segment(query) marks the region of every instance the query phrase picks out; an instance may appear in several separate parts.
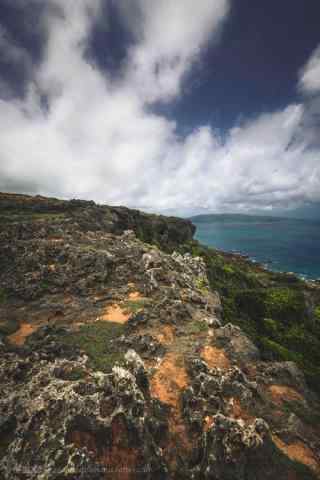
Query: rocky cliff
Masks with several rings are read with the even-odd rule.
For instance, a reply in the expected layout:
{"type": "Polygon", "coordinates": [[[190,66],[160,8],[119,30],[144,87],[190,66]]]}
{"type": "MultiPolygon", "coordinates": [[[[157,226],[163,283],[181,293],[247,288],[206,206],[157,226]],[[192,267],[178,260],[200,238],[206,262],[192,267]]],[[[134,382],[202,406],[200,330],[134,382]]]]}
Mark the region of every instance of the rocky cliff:
{"type": "MultiPolygon", "coordinates": [[[[318,286],[302,284],[298,279],[270,274],[244,260],[205,249],[192,240],[195,228],[188,221],[146,214],[121,207],[98,206],[93,203],[0,194],[0,453],[0,477],[6,480],[147,479],[210,479],[215,480],[320,479],[319,397],[314,393],[318,370],[309,372],[309,363],[302,362],[300,356],[295,363],[270,347],[285,345],[269,331],[280,327],[281,319],[301,322],[294,297],[290,298],[288,309],[283,310],[283,292],[292,292],[303,297],[305,322],[317,324],[318,286]],[[263,304],[272,318],[255,316],[263,304]],[[276,290],[272,303],[267,295],[276,290]]],[[[317,325],[310,328],[313,347],[319,339],[317,325]]]]}

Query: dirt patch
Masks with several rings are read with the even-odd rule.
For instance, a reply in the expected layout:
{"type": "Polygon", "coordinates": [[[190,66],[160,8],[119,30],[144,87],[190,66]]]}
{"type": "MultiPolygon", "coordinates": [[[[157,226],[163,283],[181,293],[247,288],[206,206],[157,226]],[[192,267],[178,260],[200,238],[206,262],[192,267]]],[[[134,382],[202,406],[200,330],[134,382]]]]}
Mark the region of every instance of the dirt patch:
{"type": "Polygon", "coordinates": [[[315,456],[312,450],[306,445],[303,442],[299,441],[289,444],[287,444],[280,439],[280,438],[273,434],[273,440],[277,447],[287,456],[293,461],[297,461],[307,466],[319,474],[320,472],[320,465],[315,456]]]}
{"type": "Polygon", "coordinates": [[[164,325],[156,336],[157,339],[160,344],[167,345],[173,343],[175,336],[175,328],[169,325],[164,325]]]}
{"type": "Polygon", "coordinates": [[[24,344],[27,337],[37,330],[40,326],[33,325],[25,322],[20,324],[20,328],[13,334],[9,336],[8,337],[9,342],[16,345],[20,346],[24,344]]]}
{"type": "Polygon", "coordinates": [[[169,433],[166,445],[164,447],[164,457],[173,470],[178,469],[177,458],[187,458],[192,450],[192,444],[189,439],[187,429],[182,416],[180,404],[180,397],[183,390],[188,386],[189,380],[187,373],[183,365],[183,359],[181,355],[171,352],[164,357],[150,383],[150,388],[151,396],[155,397],[172,408],[168,416],[168,425],[169,433]]]}
{"type": "Polygon", "coordinates": [[[116,305],[109,306],[106,310],[106,311],[100,318],[100,320],[111,322],[115,323],[124,324],[128,321],[130,317],[130,313],[127,312],[123,310],[120,306],[115,304],[116,305]]]}
{"type": "Polygon", "coordinates": [[[211,368],[218,368],[226,370],[226,369],[230,368],[231,364],[224,351],[215,347],[209,346],[205,346],[202,351],[201,354],[202,359],[206,362],[210,369],[211,368]]]}
{"type": "Polygon", "coordinates": [[[128,443],[129,436],[125,420],[120,417],[115,417],[111,424],[112,432],[112,445],[108,447],[101,445],[101,438],[97,438],[95,434],[90,432],[76,430],[69,433],[69,440],[79,448],[86,448],[95,458],[98,464],[102,465],[106,470],[106,478],[111,478],[114,480],[130,480],[136,477],[137,469],[143,467],[142,456],[139,449],[131,447],[128,443]]]}
{"type": "Polygon", "coordinates": [[[157,398],[164,403],[168,404],[177,409],[178,407],[181,391],[187,387],[189,379],[186,371],[184,367],[180,366],[181,359],[176,353],[168,353],[163,359],[151,381],[151,395],[157,398]]]}
{"type": "Polygon", "coordinates": [[[285,401],[303,401],[303,397],[294,389],[293,388],[281,385],[272,385],[268,387],[268,391],[270,394],[274,403],[279,404],[283,403],[285,401]]]}
{"type": "Polygon", "coordinates": [[[141,294],[139,293],[141,292],[136,291],[134,292],[129,293],[129,300],[135,300],[143,298],[141,294]]]}

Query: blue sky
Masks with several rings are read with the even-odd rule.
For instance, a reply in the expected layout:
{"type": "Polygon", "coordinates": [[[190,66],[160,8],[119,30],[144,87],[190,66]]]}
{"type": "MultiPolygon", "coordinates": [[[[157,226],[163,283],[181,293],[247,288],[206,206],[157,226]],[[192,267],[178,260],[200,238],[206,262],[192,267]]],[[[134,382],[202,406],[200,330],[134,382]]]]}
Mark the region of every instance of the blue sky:
{"type": "Polygon", "coordinates": [[[248,0],[156,0],[2,0],[0,10],[0,190],[60,196],[90,198],[102,203],[121,204],[156,211],[189,213],[204,212],[277,212],[317,205],[320,199],[320,152],[319,129],[320,107],[320,5],[318,0],[253,2],[248,0]]]}

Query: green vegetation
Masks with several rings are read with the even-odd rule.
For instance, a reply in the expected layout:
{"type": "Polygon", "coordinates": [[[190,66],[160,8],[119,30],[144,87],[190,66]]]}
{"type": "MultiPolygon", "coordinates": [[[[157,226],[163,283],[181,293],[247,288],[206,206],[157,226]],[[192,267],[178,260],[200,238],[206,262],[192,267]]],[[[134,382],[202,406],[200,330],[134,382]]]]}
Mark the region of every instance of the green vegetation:
{"type": "Polygon", "coordinates": [[[42,280],[39,284],[40,288],[43,290],[48,290],[49,286],[49,283],[46,281],[42,280]]]}
{"type": "Polygon", "coordinates": [[[82,379],[85,378],[86,374],[86,370],[80,367],[75,367],[69,372],[68,373],[68,380],[73,381],[77,381],[82,379]]]}
{"type": "Polygon", "coordinates": [[[0,322],[0,334],[7,336],[12,334],[16,332],[19,328],[19,322],[15,319],[17,318],[8,318],[6,321],[2,322],[0,322]]]}
{"type": "Polygon", "coordinates": [[[268,289],[265,300],[265,304],[267,312],[271,317],[283,322],[290,323],[303,321],[306,314],[306,305],[303,291],[290,288],[282,288],[268,289]]]}
{"type": "Polygon", "coordinates": [[[0,211],[0,223],[15,223],[39,221],[44,221],[48,220],[51,222],[59,221],[66,217],[64,213],[49,212],[45,212],[41,213],[30,210],[18,210],[12,209],[10,210],[0,211]]]}
{"type": "Polygon", "coordinates": [[[208,331],[208,324],[204,321],[193,321],[187,325],[185,329],[185,331],[186,333],[191,335],[196,334],[200,334],[208,331]]]}
{"type": "Polygon", "coordinates": [[[181,247],[181,253],[189,252],[196,256],[201,256],[206,264],[211,289],[219,291],[222,300],[224,320],[240,326],[255,343],[260,350],[264,358],[268,360],[294,360],[304,372],[309,383],[312,388],[319,391],[320,387],[320,318],[319,291],[310,289],[307,284],[298,278],[288,274],[277,273],[268,271],[239,256],[223,253],[202,245],[195,240],[181,247]],[[312,304],[317,306],[312,311],[310,307],[310,299],[312,304]]]}
{"type": "Polygon", "coordinates": [[[198,277],[195,282],[195,284],[196,288],[202,292],[204,294],[210,293],[209,292],[206,281],[202,277],[198,277]]]}
{"type": "Polygon", "coordinates": [[[0,288],[0,305],[6,302],[7,300],[7,295],[5,290],[0,288]]]}
{"type": "Polygon", "coordinates": [[[146,298],[136,298],[138,299],[131,300],[127,300],[123,305],[123,309],[128,312],[134,314],[143,309],[145,305],[149,304],[150,302],[150,300],[146,298]]]}
{"type": "Polygon", "coordinates": [[[88,355],[90,362],[90,366],[95,369],[107,372],[113,367],[116,362],[122,363],[123,359],[123,354],[111,342],[121,336],[125,332],[125,327],[119,324],[108,322],[104,322],[100,321],[95,323],[82,326],[78,332],[70,333],[62,338],[62,342],[68,345],[76,346],[80,348],[88,355]]]}

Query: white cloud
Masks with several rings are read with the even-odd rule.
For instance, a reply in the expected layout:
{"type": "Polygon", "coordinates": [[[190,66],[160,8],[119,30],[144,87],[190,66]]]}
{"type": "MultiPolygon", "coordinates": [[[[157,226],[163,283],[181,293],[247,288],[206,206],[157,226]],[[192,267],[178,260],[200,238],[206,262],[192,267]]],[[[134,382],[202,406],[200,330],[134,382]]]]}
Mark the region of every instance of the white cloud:
{"type": "Polygon", "coordinates": [[[309,110],[303,105],[291,105],[282,111],[262,115],[231,130],[223,142],[209,126],[201,126],[183,139],[177,136],[175,123],[158,114],[151,113],[148,107],[152,101],[169,101],[181,94],[181,85],[209,38],[217,37],[228,10],[228,0],[203,0],[196,2],[185,0],[158,0],[154,2],[143,0],[119,1],[118,5],[125,25],[130,26],[137,42],[129,50],[120,78],[114,80],[88,60],[85,54],[90,31],[100,12],[100,0],[48,0],[45,18],[48,39],[43,62],[35,71],[25,100],[0,100],[0,189],[21,190],[58,196],[91,198],[95,201],[164,210],[170,208],[225,210],[234,211],[258,207],[268,209],[276,205],[320,200],[319,150],[309,150],[303,125],[309,110]],[[42,94],[48,95],[49,111],[41,109],[42,94]]]}
{"type": "Polygon", "coordinates": [[[302,70],[300,78],[300,86],[303,92],[310,94],[320,93],[320,44],[313,53],[309,60],[302,70]]]}
{"type": "Polygon", "coordinates": [[[168,101],[179,93],[182,79],[198,56],[209,37],[219,35],[221,24],[227,15],[229,7],[228,0],[202,0],[196,3],[192,0],[158,0],[154,2],[147,0],[139,0],[130,3],[125,0],[120,0],[118,5],[126,19],[126,23],[139,41],[137,45],[132,48],[129,55],[130,59],[128,67],[130,83],[143,99],[150,102],[158,100],[168,101]],[[132,5],[138,9],[136,15],[133,14],[132,5]]]}

